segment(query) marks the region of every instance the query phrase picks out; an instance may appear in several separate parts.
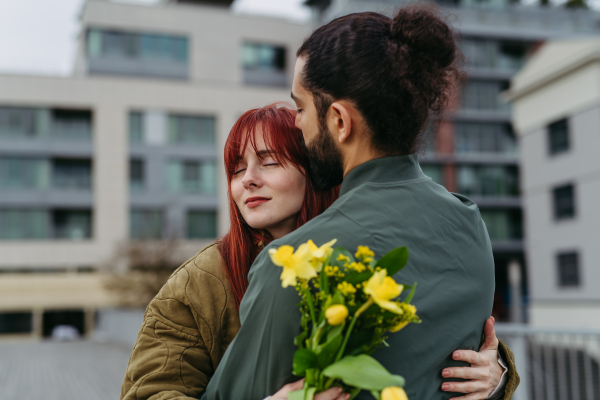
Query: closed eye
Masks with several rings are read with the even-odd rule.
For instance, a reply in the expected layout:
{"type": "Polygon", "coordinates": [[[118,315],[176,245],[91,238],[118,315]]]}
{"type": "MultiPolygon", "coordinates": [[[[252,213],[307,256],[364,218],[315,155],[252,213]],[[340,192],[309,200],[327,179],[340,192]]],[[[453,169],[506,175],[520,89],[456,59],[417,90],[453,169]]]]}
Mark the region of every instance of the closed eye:
{"type": "Polygon", "coordinates": [[[244,171],[245,171],[245,169],[241,169],[239,170],[234,172],[233,175],[236,175],[244,171]]]}

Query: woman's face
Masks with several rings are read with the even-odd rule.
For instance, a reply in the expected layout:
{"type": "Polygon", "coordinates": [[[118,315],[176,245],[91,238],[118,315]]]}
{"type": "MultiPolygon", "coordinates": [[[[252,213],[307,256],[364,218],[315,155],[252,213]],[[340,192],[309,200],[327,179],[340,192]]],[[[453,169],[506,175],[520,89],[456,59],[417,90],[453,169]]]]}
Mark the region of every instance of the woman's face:
{"type": "Polygon", "coordinates": [[[288,163],[285,168],[278,163],[269,152],[264,142],[262,131],[257,129],[256,143],[258,151],[257,153],[252,146],[247,146],[246,150],[236,168],[231,181],[231,194],[246,223],[253,228],[267,230],[275,240],[294,230],[297,217],[301,209],[305,193],[306,177],[296,168],[288,163]]]}

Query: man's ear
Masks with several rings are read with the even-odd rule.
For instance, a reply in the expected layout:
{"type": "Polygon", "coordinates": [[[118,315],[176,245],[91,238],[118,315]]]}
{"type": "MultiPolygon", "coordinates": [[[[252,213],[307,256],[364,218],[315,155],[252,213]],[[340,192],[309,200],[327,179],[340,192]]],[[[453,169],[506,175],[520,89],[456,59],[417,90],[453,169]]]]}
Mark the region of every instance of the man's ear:
{"type": "Polygon", "coordinates": [[[330,110],[330,127],[333,128],[332,131],[340,143],[346,142],[350,137],[352,130],[351,106],[346,102],[342,101],[331,103],[330,110]]]}

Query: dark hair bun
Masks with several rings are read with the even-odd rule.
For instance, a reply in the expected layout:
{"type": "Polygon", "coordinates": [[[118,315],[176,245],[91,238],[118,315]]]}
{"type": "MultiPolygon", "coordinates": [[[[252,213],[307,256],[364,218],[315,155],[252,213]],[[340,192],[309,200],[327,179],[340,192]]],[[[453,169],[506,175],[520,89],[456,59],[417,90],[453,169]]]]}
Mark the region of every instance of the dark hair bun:
{"type": "Polygon", "coordinates": [[[427,7],[420,4],[417,6],[409,6],[401,8],[393,19],[390,29],[391,37],[398,47],[404,45],[408,46],[409,51],[417,56],[425,56],[432,60],[436,61],[440,67],[445,68],[452,64],[455,58],[456,48],[454,34],[448,25],[439,14],[439,8],[427,7]]]}

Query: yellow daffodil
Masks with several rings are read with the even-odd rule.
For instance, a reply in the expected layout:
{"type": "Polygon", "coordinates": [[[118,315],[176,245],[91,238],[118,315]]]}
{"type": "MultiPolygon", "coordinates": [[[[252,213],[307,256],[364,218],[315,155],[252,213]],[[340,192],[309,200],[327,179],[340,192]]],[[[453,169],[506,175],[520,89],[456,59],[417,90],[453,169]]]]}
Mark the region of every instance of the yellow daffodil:
{"type": "Polygon", "coordinates": [[[331,254],[333,251],[332,246],[336,243],[337,239],[334,239],[324,244],[320,247],[316,246],[316,245],[312,240],[308,240],[307,244],[308,248],[311,253],[313,258],[312,263],[316,270],[320,273],[323,264],[331,254]]]}
{"type": "Polygon", "coordinates": [[[375,272],[371,278],[369,279],[364,287],[364,292],[372,298],[374,302],[382,308],[397,314],[403,314],[403,311],[399,304],[390,300],[400,295],[403,289],[403,285],[397,284],[393,278],[387,276],[387,269],[382,269],[379,271],[375,272]]]}
{"type": "Polygon", "coordinates": [[[358,258],[363,257],[367,257],[371,258],[375,256],[374,252],[367,246],[358,246],[357,251],[355,254],[355,257],[358,258]]]}
{"type": "Polygon", "coordinates": [[[409,322],[410,321],[404,321],[399,323],[395,326],[393,327],[388,331],[395,333],[393,332],[397,332],[404,328],[409,322]]]}
{"type": "Polygon", "coordinates": [[[381,393],[381,400],[408,400],[407,394],[406,393],[403,388],[392,386],[384,389],[381,393]]]}
{"type": "Polygon", "coordinates": [[[300,245],[295,252],[292,246],[286,245],[282,246],[277,249],[269,249],[269,254],[271,259],[274,264],[284,268],[280,277],[282,281],[282,287],[294,286],[297,282],[297,278],[299,278],[307,280],[317,276],[317,271],[311,262],[313,258],[312,252],[309,249],[309,245],[306,243],[300,245]]]}
{"type": "Polygon", "coordinates": [[[390,332],[397,332],[405,327],[409,323],[419,319],[416,315],[416,308],[414,305],[405,303],[400,303],[400,307],[403,311],[403,315],[402,317],[403,321],[399,323],[390,329],[390,332]]]}
{"type": "Polygon", "coordinates": [[[331,306],[326,309],[325,314],[327,321],[330,325],[335,326],[342,324],[348,316],[349,312],[346,306],[340,304],[336,304],[331,306]]]}

